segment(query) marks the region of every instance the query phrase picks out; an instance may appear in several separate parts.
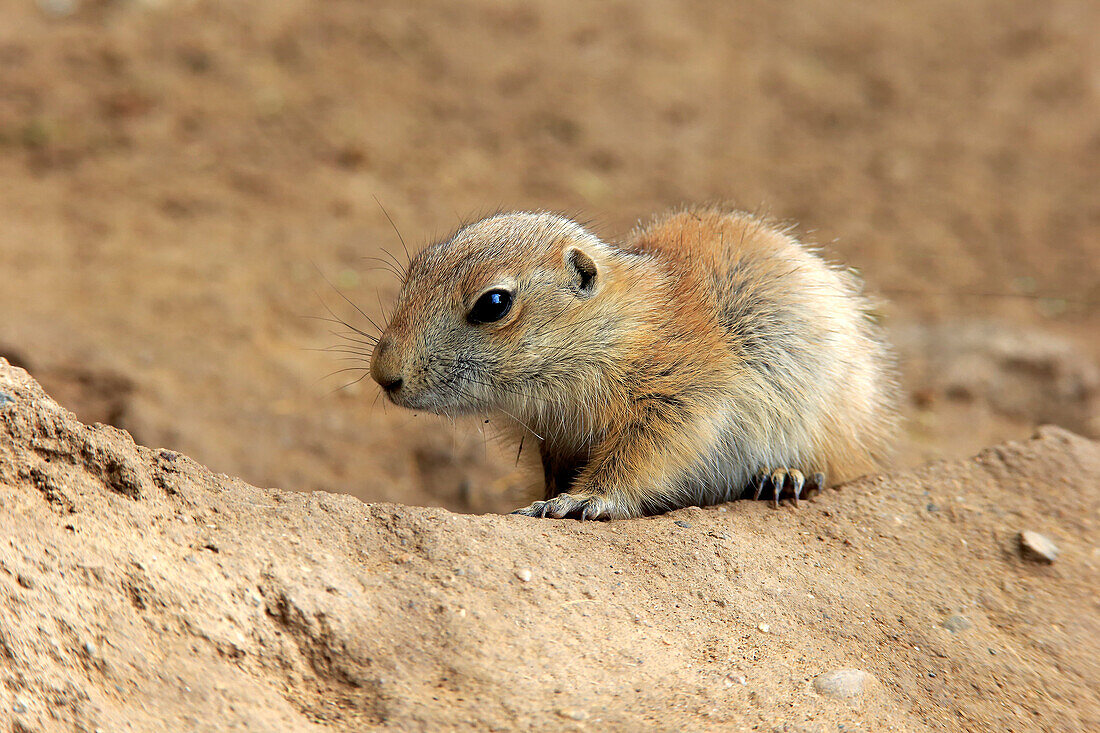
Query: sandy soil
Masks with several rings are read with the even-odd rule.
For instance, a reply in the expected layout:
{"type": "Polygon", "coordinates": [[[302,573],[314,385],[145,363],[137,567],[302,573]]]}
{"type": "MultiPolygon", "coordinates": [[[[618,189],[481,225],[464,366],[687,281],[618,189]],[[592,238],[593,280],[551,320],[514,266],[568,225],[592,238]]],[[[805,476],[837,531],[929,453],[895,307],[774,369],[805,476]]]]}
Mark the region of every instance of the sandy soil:
{"type": "Polygon", "coordinates": [[[0,524],[9,535],[0,546],[0,723],[4,730],[561,730],[842,730],[1091,731],[1100,727],[1100,618],[1095,591],[1100,580],[1100,445],[1058,428],[1044,428],[1035,439],[988,449],[972,460],[935,463],[913,472],[869,477],[794,507],[745,502],[609,523],[453,514],[442,509],[364,503],[346,495],[259,489],[209,470],[173,451],[137,447],[126,433],[105,425],[86,427],[48,398],[30,378],[0,360],[0,524]],[[821,680],[841,669],[867,673],[858,694],[838,698],[820,691],[821,680]],[[1059,547],[1052,564],[1021,553],[1022,530],[1041,532],[1059,547]]]}
{"type": "MultiPolygon", "coordinates": [[[[488,512],[523,504],[531,473],[482,429],[383,409],[369,380],[339,390],[362,372],[327,373],[356,365],[313,350],[336,344],[316,294],[353,325],[367,325],[324,278],[376,320],[394,292],[394,280],[363,258],[404,251],[375,198],[384,204],[412,248],[446,233],[462,219],[496,208],[544,208],[579,213],[612,238],[651,213],[685,202],[720,200],[794,221],[831,256],[862,270],[872,288],[888,297],[887,321],[902,336],[965,319],[1024,335],[1063,340],[1054,350],[1087,367],[1100,357],[1100,174],[1100,7],[1090,2],[769,3],[633,2],[461,3],[75,0],[71,3],[0,0],[0,269],[0,352],[25,365],[80,416],[125,427],[145,444],[172,448],[259,485],[347,492],[363,498],[488,512]],[[981,297],[982,293],[1050,295],[1052,299],[981,297]]],[[[901,466],[940,456],[963,456],[1001,439],[1025,437],[1047,415],[1004,410],[979,391],[930,384],[922,340],[899,338],[913,402],[901,466]]],[[[1010,355],[991,354],[970,367],[994,375],[1019,371],[1038,395],[1048,376],[1010,355]]],[[[1094,406],[1095,384],[1078,372],[1076,398],[1094,406]]],[[[1100,435],[1095,410],[1074,430],[1100,435]]]]}

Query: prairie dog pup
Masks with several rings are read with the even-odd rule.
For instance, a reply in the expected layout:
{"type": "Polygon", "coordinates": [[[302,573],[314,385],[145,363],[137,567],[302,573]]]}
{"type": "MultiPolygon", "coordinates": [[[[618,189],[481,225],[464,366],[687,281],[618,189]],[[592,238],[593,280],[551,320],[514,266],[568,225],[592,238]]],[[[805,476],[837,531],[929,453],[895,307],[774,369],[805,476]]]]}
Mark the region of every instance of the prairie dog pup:
{"type": "Polygon", "coordinates": [[[548,213],[505,212],[463,227],[449,239],[427,247],[411,259],[392,319],[372,351],[371,374],[395,405],[442,414],[495,413],[516,437],[537,440],[545,473],[545,498],[516,512],[539,517],[606,519],[634,517],[691,505],[709,505],[749,495],[798,498],[805,487],[846,480],[871,470],[888,448],[896,427],[897,392],[891,355],[868,314],[869,305],[854,274],[831,266],[788,235],[747,214],[700,207],[664,215],[620,242],[604,242],[572,220],[548,213]]]}

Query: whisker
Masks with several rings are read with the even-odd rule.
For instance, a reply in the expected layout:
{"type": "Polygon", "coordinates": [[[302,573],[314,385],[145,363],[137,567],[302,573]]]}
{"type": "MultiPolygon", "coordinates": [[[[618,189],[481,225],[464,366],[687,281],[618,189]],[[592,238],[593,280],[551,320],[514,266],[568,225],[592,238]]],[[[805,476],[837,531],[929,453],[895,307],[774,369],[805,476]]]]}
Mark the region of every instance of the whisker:
{"type": "MultiPolygon", "coordinates": [[[[402,265],[396,256],[392,254],[389,250],[383,247],[380,247],[381,251],[391,259],[397,269],[401,270],[403,266],[402,265]]],[[[405,276],[403,274],[401,277],[402,281],[404,281],[405,276]]]]}
{"type": "Polygon", "coordinates": [[[411,256],[405,243],[404,239],[395,223],[377,197],[378,196],[372,196],[393,228],[398,237],[400,243],[401,243],[409,262],[411,262],[411,256]]]}
{"type": "MultiPolygon", "coordinates": [[[[328,285],[344,300],[363,316],[380,333],[384,330],[377,325],[366,313],[331,282],[320,268],[314,264],[315,268],[328,285]]],[[[340,319],[327,305],[315,290],[315,293],[326,309],[334,318],[340,319]]],[[[340,320],[344,325],[358,332],[363,333],[349,324],[340,320]]]]}
{"type": "Polygon", "coordinates": [[[339,344],[342,346],[349,346],[355,344],[373,348],[373,346],[377,344],[378,337],[370,336],[366,336],[363,338],[358,338],[353,334],[344,334],[330,330],[329,333],[348,342],[347,344],[339,344]]]}
{"type": "Polygon", "coordinates": [[[380,294],[376,289],[376,295],[380,309],[380,311],[383,317],[387,322],[391,320],[389,316],[386,313],[383,305],[381,299],[380,294]]]}
{"type": "Polygon", "coordinates": [[[348,334],[342,334],[330,329],[328,332],[333,335],[360,343],[376,343],[378,337],[374,335],[359,330],[339,319],[327,318],[322,316],[304,315],[301,317],[345,326],[369,341],[361,341],[348,334]]]}
{"type": "MultiPolygon", "coordinates": [[[[360,335],[369,338],[374,338],[376,334],[371,334],[360,329],[341,319],[314,290],[315,295],[329,314],[335,319],[332,322],[342,325],[360,335]]],[[[374,321],[367,316],[345,296],[337,290],[336,292],[355,307],[380,333],[382,329],[380,329],[374,321]]]]}
{"type": "Polygon", "coordinates": [[[373,351],[376,344],[373,342],[367,342],[356,339],[348,338],[335,334],[345,342],[332,344],[324,348],[312,349],[318,351],[326,351],[334,353],[360,353],[369,356],[373,351]]]}
{"type": "Polygon", "coordinates": [[[338,374],[350,371],[365,371],[369,372],[369,367],[346,367],[330,372],[320,379],[318,381],[329,378],[338,374]]]}
{"type": "Polygon", "coordinates": [[[367,269],[376,270],[384,269],[396,276],[400,280],[404,280],[404,274],[397,270],[391,262],[382,258],[371,256],[365,256],[360,259],[371,261],[372,260],[382,264],[371,266],[367,269]]]}
{"type": "Polygon", "coordinates": [[[356,341],[355,344],[361,344],[365,348],[358,350],[351,344],[335,344],[324,347],[303,347],[302,351],[341,353],[368,353],[370,349],[371,344],[364,343],[356,341]]]}
{"type": "Polygon", "coordinates": [[[338,391],[344,390],[360,382],[364,379],[369,376],[369,371],[351,382],[342,386],[336,388],[328,393],[330,395],[338,391]]]}

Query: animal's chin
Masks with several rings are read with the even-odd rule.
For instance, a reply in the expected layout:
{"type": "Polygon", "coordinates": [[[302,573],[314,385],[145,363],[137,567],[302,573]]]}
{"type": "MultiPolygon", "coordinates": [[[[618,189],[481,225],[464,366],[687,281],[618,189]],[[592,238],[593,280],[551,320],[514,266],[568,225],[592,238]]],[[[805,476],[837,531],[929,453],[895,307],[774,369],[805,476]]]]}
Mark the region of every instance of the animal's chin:
{"type": "Polygon", "coordinates": [[[458,403],[453,400],[429,393],[407,394],[400,392],[396,394],[387,393],[386,398],[393,404],[408,410],[442,415],[453,416],[471,414],[483,412],[485,408],[465,403],[458,403]]]}

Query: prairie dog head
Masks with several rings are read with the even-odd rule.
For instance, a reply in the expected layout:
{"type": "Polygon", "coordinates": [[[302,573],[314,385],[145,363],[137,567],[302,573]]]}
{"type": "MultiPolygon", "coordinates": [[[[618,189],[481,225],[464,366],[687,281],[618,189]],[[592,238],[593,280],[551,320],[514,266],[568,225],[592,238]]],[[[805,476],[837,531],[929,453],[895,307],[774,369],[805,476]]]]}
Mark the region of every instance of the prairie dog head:
{"type": "Polygon", "coordinates": [[[392,403],[408,408],[451,415],[495,411],[529,414],[555,398],[554,391],[566,388],[565,380],[592,369],[592,349],[598,347],[601,322],[612,318],[603,302],[613,254],[608,246],[577,223],[549,213],[510,213],[497,215],[463,227],[446,241],[428,246],[412,259],[391,319],[373,350],[370,373],[392,403]]]}

